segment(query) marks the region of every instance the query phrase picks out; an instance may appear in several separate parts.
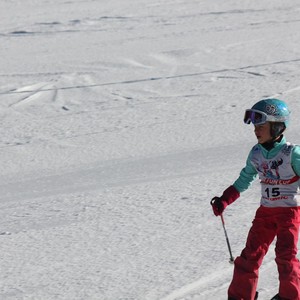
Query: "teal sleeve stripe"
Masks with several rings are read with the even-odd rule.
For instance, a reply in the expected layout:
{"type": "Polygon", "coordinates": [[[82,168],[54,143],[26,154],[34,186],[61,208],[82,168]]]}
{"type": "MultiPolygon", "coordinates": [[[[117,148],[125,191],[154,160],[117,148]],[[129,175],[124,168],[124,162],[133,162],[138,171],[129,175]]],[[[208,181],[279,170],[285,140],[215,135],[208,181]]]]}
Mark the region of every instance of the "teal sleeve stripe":
{"type": "Polygon", "coordinates": [[[247,164],[242,170],[239,177],[238,178],[233,184],[233,185],[240,193],[243,192],[248,189],[251,184],[257,176],[257,173],[254,167],[253,166],[248,164],[248,162],[247,160],[247,164]]]}
{"type": "Polygon", "coordinates": [[[257,176],[257,172],[253,165],[252,164],[250,159],[251,155],[251,151],[246,162],[246,166],[242,169],[238,178],[234,183],[233,185],[240,193],[248,189],[251,184],[255,179],[257,176]]]}

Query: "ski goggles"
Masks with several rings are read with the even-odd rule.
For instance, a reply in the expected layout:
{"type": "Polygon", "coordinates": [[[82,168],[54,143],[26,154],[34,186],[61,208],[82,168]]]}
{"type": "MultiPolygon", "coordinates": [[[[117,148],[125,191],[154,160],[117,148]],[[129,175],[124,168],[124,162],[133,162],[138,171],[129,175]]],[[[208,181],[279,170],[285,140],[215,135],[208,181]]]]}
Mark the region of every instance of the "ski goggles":
{"type": "Polygon", "coordinates": [[[268,121],[271,121],[270,118],[271,120],[270,116],[263,112],[253,109],[247,109],[245,112],[244,118],[244,122],[245,124],[249,124],[251,123],[255,125],[260,125],[264,124],[268,121]]]}

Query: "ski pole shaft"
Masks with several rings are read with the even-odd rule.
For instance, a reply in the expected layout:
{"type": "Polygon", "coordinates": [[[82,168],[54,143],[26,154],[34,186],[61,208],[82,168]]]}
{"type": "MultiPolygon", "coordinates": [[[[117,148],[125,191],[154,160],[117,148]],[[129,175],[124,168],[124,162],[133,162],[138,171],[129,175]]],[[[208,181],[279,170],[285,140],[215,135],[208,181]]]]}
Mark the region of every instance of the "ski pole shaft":
{"type": "Polygon", "coordinates": [[[220,215],[223,227],[226,240],[230,256],[230,258],[229,262],[232,263],[234,262],[234,257],[233,257],[231,248],[228,236],[225,225],[225,223],[224,218],[222,213],[221,215],[220,215]]]}

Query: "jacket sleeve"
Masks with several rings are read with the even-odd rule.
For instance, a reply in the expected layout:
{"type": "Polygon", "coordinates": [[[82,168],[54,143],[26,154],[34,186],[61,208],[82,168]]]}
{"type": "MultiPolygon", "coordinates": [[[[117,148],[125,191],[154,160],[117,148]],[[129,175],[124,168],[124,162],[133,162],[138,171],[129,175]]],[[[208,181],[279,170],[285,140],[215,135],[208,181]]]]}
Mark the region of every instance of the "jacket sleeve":
{"type": "MultiPolygon", "coordinates": [[[[252,182],[256,179],[257,175],[257,171],[253,165],[251,161],[251,156],[252,150],[248,156],[246,163],[246,166],[242,169],[238,178],[234,183],[233,185],[236,189],[238,192],[242,192],[248,189],[252,182]]],[[[299,172],[300,170],[300,165],[299,167],[299,172]]]]}
{"type": "Polygon", "coordinates": [[[291,161],[294,172],[295,170],[296,175],[300,176],[300,146],[298,145],[296,145],[293,149],[291,161]]]}

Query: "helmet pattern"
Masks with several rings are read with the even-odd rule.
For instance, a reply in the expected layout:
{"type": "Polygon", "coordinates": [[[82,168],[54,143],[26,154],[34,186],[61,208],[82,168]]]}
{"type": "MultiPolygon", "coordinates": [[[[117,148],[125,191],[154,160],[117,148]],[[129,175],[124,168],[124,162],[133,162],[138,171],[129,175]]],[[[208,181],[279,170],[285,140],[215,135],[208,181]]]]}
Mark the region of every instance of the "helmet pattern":
{"type": "Polygon", "coordinates": [[[277,107],[275,105],[271,104],[270,105],[266,105],[266,113],[270,115],[276,115],[278,114],[277,109],[277,107]]]}

